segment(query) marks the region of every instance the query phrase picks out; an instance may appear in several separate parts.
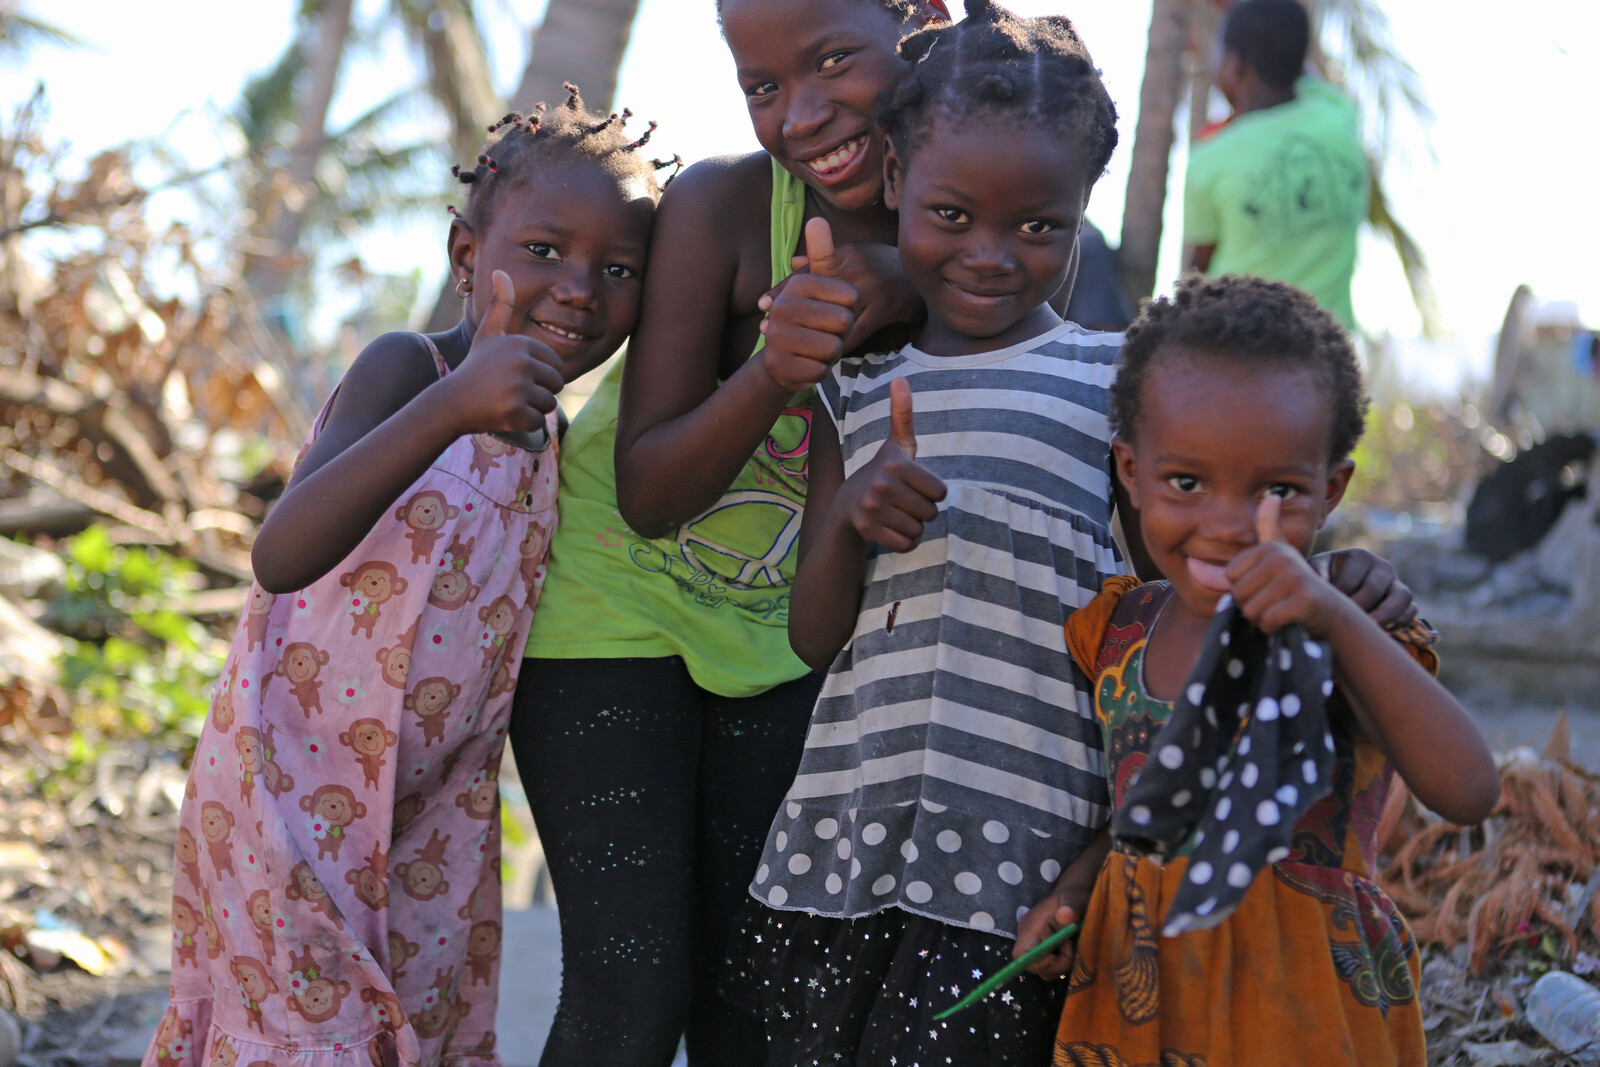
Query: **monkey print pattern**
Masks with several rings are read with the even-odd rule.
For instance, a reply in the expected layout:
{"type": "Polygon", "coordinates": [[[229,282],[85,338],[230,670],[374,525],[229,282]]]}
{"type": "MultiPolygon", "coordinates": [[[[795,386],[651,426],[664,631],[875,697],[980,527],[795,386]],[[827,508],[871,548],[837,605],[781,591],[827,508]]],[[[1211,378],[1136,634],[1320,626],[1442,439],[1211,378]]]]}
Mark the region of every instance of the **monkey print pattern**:
{"type": "Polygon", "coordinates": [[[262,745],[262,764],[261,775],[264,788],[276,799],[293,789],[295,784],[295,778],[286,772],[276,760],[277,745],[274,737],[275,727],[269,724],[265,727],[262,745]]]}
{"type": "Polygon", "coordinates": [[[235,820],[233,813],[219,801],[206,801],[201,807],[201,826],[217,877],[220,879],[225,872],[231,875],[236,873],[233,865],[232,850],[229,839],[235,820]]]}
{"type": "Polygon", "coordinates": [[[310,828],[312,836],[317,842],[319,859],[326,857],[337,863],[347,829],[353,822],[366,814],[367,806],[356,799],[355,794],[346,786],[329,784],[320,786],[311,794],[300,798],[299,805],[302,810],[311,814],[313,818],[310,828]]]}
{"type": "Polygon", "coordinates": [[[153,1043],[153,1050],[156,1054],[155,1063],[161,1067],[185,1063],[193,1033],[193,1024],[179,1015],[175,1009],[169,1008],[159,1024],[153,1043]]]}
{"type": "Polygon", "coordinates": [[[247,651],[266,646],[269,623],[269,615],[276,600],[276,596],[253,584],[250,591],[250,598],[247,605],[243,625],[247,639],[246,646],[247,651]]]}
{"type": "Polygon", "coordinates": [[[174,958],[178,966],[197,967],[201,921],[198,911],[183,897],[174,895],[172,899],[172,923],[174,938],[174,958]]]}
{"type": "Polygon", "coordinates": [[[415,642],[417,625],[414,620],[411,627],[399,636],[398,642],[392,646],[378,649],[376,658],[382,669],[382,679],[384,683],[400,690],[405,689],[415,642]]]}
{"type": "Polygon", "coordinates": [[[431,677],[419,682],[414,692],[406,697],[403,704],[405,710],[414,712],[424,740],[424,747],[430,746],[436,741],[443,741],[448,708],[461,691],[461,686],[443,677],[431,677]]]}
{"type": "Polygon", "coordinates": [[[427,490],[414,495],[396,511],[395,518],[407,524],[406,536],[412,543],[412,562],[432,563],[432,552],[447,522],[456,518],[460,512],[459,507],[448,503],[443,493],[436,490],[427,490]]]}
{"type": "Polygon", "coordinates": [[[352,618],[351,636],[360,635],[371,638],[379,620],[383,606],[395,597],[404,593],[409,585],[408,580],[399,576],[397,568],[388,562],[370,561],[340,576],[340,584],[351,591],[346,609],[352,618]]]}
{"type": "Polygon", "coordinates": [[[365,866],[349,870],[345,874],[346,882],[354,887],[354,893],[357,899],[375,912],[380,912],[387,906],[389,899],[388,875],[389,871],[389,853],[383,850],[380,844],[376,842],[365,866]]]}
{"type": "Polygon", "coordinates": [[[501,942],[501,923],[486,920],[474,924],[469,933],[468,952],[468,963],[472,985],[486,984],[493,979],[494,965],[498,960],[501,942]]]}
{"type": "Polygon", "coordinates": [[[323,711],[320,695],[323,683],[317,679],[322,667],[328,663],[330,654],[306,642],[294,642],[286,648],[282,658],[272,672],[272,677],[284,677],[291,685],[290,691],[299,706],[304,718],[309,719],[314,709],[320,715],[323,711]]]}
{"type": "Polygon", "coordinates": [[[475,537],[462,541],[454,538],[441,558],[431,584],[428,599],[430,605],[452,611],[458,610],[477,597],[481,587],[473,583],[469,575],[468,568],[476,541],[475,537]]]}
{"type": "Polygon", "coordinates": [[[201,878],[199,863],[199,849],[195,836],[188,827],[181,827],[178,832],[175,853],[177,870],[186,877],[192,887],[199,891],[203,884],[201,878]]]}
{"type": "Polygon", "coordinates": [[[309,862],[301,861],[294,866],[285,893],[286,898],[292,901],[304,901],[312,911],[325,917],[339,929],[343,929],[343,920],[336,911],[326,889],[314,872],[309,862]]]}
{"type": "Polygon", "coordinates": [[[245,1007],[248,1027],[264,1034],[262,1005],[269,995],[279,992],[279,987],[267,966],[257,959],[246,957],[236,957],[231,961],[230,969],[237,983],[241,999],[245,1007]]]}
{"type": "Polygon", "coordinates": [[[513,446],[489,434],[479,434],[472,437],[473,458],[469,469],[481,482],[485,480],[492,469],[500,466],[499,459],[510,454],[513,446]]]}
{"type": "Polygon", "coordinates": [[[491,668],[507,645],[507,636],[513,629],[516,617],[515,602],[509,597],[498,597],[490,604],[479,610],[479,618],[485,624],[479,636],[479,645],[482,650],[482,667],[491,668]]]}
{"type": "Polygon", "coordinates": [[[260,889],[251,893],[246,903],[248,914],[261,944],[262,955],[268,965],[272,965],[275,954],[275,923],[269,890],[260,889]]]}
{"type": "Polygon", "coordinates": [[[398,743],[400,737],[392,730],[388,729],[379,718],[362,718],[351,723],[350,729],[339,735],[340,743],[354,750],[357,762],[363,769],[364,786],[377,789],[381,780],[381,771],[386,762],[382,757],[385,751],[398,743]]]}
{"type": "Polygon", "coordinates": [[[445,855],[450,836],[441,839],[435,830],[428,843],[416,852],[417,860],[396,865],[395,872],[402,880],[402,887],[407,895],[416,901],[429,901],[448,892],[450,884],[444,877],[445,855]]]}
{"type": "Polygon", "coordinates": [[[336,981],[321,973],[308,945],[299,953],[290,953],[289,964],[291,971],[288,977],[285,1001],[287,1009],[300,1015],[307,1023],[321,1023],[336,1016],[344,999],[350,993],[351,983],[342,980],[336,981]]]}
{"type": "Polygon", "coordinates": [[[499,973],[503,963],[498,772],[515,684],[554,529],[558,443],[538,456],[487,438],[461,438],[391,504],[359,547],[324,577],[299,590],[274,595],[253,585],[203,726],[184,793],[173,866],[171,1006],[143,1067],[372,1067],[373,1063],[493,1063],[499,973]]]}
{"type": "Polygon", "coordinates": [[[419,1035],[426,1037],[436,1037],[444,1033],[446,1029],[470,1012],[470,1006],[454,995],[455,980],[454,968],[437,971],[431,993],[422,1012],[416,1018],[415,1024],[419,1035]]]}
{"type": "Polygon", "coordinates": [[[263,774],[264,766],[262,739],[259,731],[250,727],[242,727],[233,735],[239,761],[240,797],[245,806],[249,806],[255,782],[263,774]]]}

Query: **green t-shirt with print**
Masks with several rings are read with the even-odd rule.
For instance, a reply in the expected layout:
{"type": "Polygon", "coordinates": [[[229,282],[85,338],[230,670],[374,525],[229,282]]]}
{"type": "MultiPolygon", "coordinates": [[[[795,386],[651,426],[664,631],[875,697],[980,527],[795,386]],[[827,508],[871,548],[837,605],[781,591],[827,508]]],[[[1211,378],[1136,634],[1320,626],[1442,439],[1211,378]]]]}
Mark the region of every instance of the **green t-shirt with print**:
{"type": "Polygon", "coordinates": [[[1185,189],[1183,237],[1185,245],[1216,245],[1207,274],[1251,274],[1300,286],[1349,328],[1355,328],[1351,292],[1359,229],[1367,214],[1371,180],[1354,107],[1342,91],[1322,79],[1307,76],[1297,80],[1293,101],[1241,115],[1191,150],[1185,189]]]}
{"type": "MultiPolygon", "coordinates": [[[[609,658],[681,656],[697,685],[726,697],[752,696],[810,671],[791,651],[787,636],[788,605],[807,486],[811,410],[800,397],[782,415],[724,495],[708,510],[663,538],[643,539],[627,527],[617,508],[614,455],[623,361],[618,361],[571,424],[561,445],[559,523],[551,545],[550,565],[525,651],[533,659],[609,658]]],[[[787,277],[803,226],[804,187],[774,162],[772,213],[772,285],[787,277]]]]}

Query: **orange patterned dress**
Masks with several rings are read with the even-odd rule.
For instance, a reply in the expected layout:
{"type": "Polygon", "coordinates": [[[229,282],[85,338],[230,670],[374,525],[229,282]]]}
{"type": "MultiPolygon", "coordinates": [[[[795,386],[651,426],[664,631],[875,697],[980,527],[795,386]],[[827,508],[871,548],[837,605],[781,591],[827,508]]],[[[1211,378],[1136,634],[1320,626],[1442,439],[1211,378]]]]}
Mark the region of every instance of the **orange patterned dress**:
{"type": "MultiPolygon", "coordinates": [[[[1329,706],[1337,757],[1333,792],[1313,806],[1294,828],[1290,856],[1257,876],[1235,913],[1219,926],[1164,939],[1159,933],[1165,908],[1181,884],[1188,860],[1182,855],[1163,866],[1119,849],[1109,855],[1093,890],[1057,1036],[1056,1067],[1277,1067],[1423,1065],[1427,1056],[1417,992],[1421,964],[1415,941],[1402,915],[1376,884],[1375,832],[1394,771],[1374,744],[1357,734],[1353,716],[1336,694],[1329,706]]],[[[1172,592],[1168,585],[1119,578],[1067,622],[1068,647],[1092,681],[1104,740],[1113,804],[1118,805],[1172,707],[1145,692],[1142,668],[1147,637],[1172,592]]],[[[1437,667],[1432,651],[1407,645],[1426,668],[1437,667]]]]}

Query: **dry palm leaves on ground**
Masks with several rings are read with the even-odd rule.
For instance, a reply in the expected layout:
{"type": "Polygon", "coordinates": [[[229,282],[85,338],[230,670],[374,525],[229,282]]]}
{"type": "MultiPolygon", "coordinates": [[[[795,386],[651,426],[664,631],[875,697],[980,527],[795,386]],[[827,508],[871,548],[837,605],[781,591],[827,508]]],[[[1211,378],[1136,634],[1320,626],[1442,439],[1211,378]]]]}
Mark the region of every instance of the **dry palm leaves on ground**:
{"type": "Polygon", "coordinates": [[[1550,1053],[1524,1061],[1509,1047],[1519,1041],[1538,1048],[1543,1043],[1524,1018],[1524,997],[1535,979],[1549,969],[1571,970],[1594,981],[1600,969],[1600,775],[1569,761],[1564,714],[1542,756],[1525,749],[1511,753],[1501,767],[1502,796],[1492,815],[1480,827],[1459,828],[1424,812],[1398,780],[1379,823],[1379,846],[1386,859],[1379,881],[1407,916],[1426,953],[1422,995],[1433,1063],[1564,1062],[1550,1053]],[[1469,1044],[1490,1050],[1470,1058],[1469,1044]],[[1496,1060],[1500,1046],[1509,1058],[1496,1060]]]}

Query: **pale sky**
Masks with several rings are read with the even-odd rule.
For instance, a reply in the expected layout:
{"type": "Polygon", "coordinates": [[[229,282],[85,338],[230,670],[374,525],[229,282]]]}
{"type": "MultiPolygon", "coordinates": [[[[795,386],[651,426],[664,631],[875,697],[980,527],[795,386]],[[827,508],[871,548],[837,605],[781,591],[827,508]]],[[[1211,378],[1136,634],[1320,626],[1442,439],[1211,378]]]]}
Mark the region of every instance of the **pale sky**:
{"type": "MultiPolygon", "coordinates": [[[[1486,0],[1392,0],[1385,4],[1399,48],[1417,69],[1437,117],[1426,131],[1401,121],[1405,152],[1388,170],[1393,207],[1428,253],[1451,343],[1418,353],[1414,377],[1438,383],[1487,366],[1490,339],[1517,284],[1527,282],[1542,299],[1578,301],[1589,325],[1600,324],[1600,211],[1593,202],[1600,162],[1594,134],[1600,127],[1600,5],[1588,0],[1526,0],[1513,6],[1486,0]]],[[[231,107],[246,76],[263,69],[279,54],[292,28],[294,0],[126,2],[31,0],[23,8],[57,22],[95,44],[91,51],[37,50],[25,67],[0,67],[0,110],[7,115],[39,79],[46,83],[52,107],[51,133],[73,143],[67,170],[97,149],[133,138],[164,135],[195,164],[214,161],[226,147],[215,143],[215,124],[194,116],[231,107]]],[[[729,56],[717,33],[712,0],[644,0],[619,86],[619,103],[663,124],[652,146],[693,159],[755,148],[729,56]]],[[[1074,18],[1120,110],[1122,142],[1091,203],[1089,216],[1117,241],[1150,11],[1149,0],[1012,0],[1019,13],[1065,12],[1074,18]]],[[[1419,329],[1394,253],[1373,239],[1366,239],[1355,283],[1356,313],[1366,331],[1410,337],[1419,329]]],[[[420,76],[402,40],[373,41],[369,57],[347,70],[334,116],[350,117],[420,76]]],[[[431,294],[444,271],[443,218],[365,235],[360,246],[370,262],[388,271],[419,264],[429,273],[423,291],[431,294]]],[[[494,0],[489,6],[499,85],[508,91],[521,71],[525,27],[540,18],[546,0],[494,0]]],[[[1183,157],[1175,154],[1160,285],[1169,286],[1176,271],[1183,157]]],[[[360,13],[381,11],[381,0],[357,0],[360,13]]]]}

